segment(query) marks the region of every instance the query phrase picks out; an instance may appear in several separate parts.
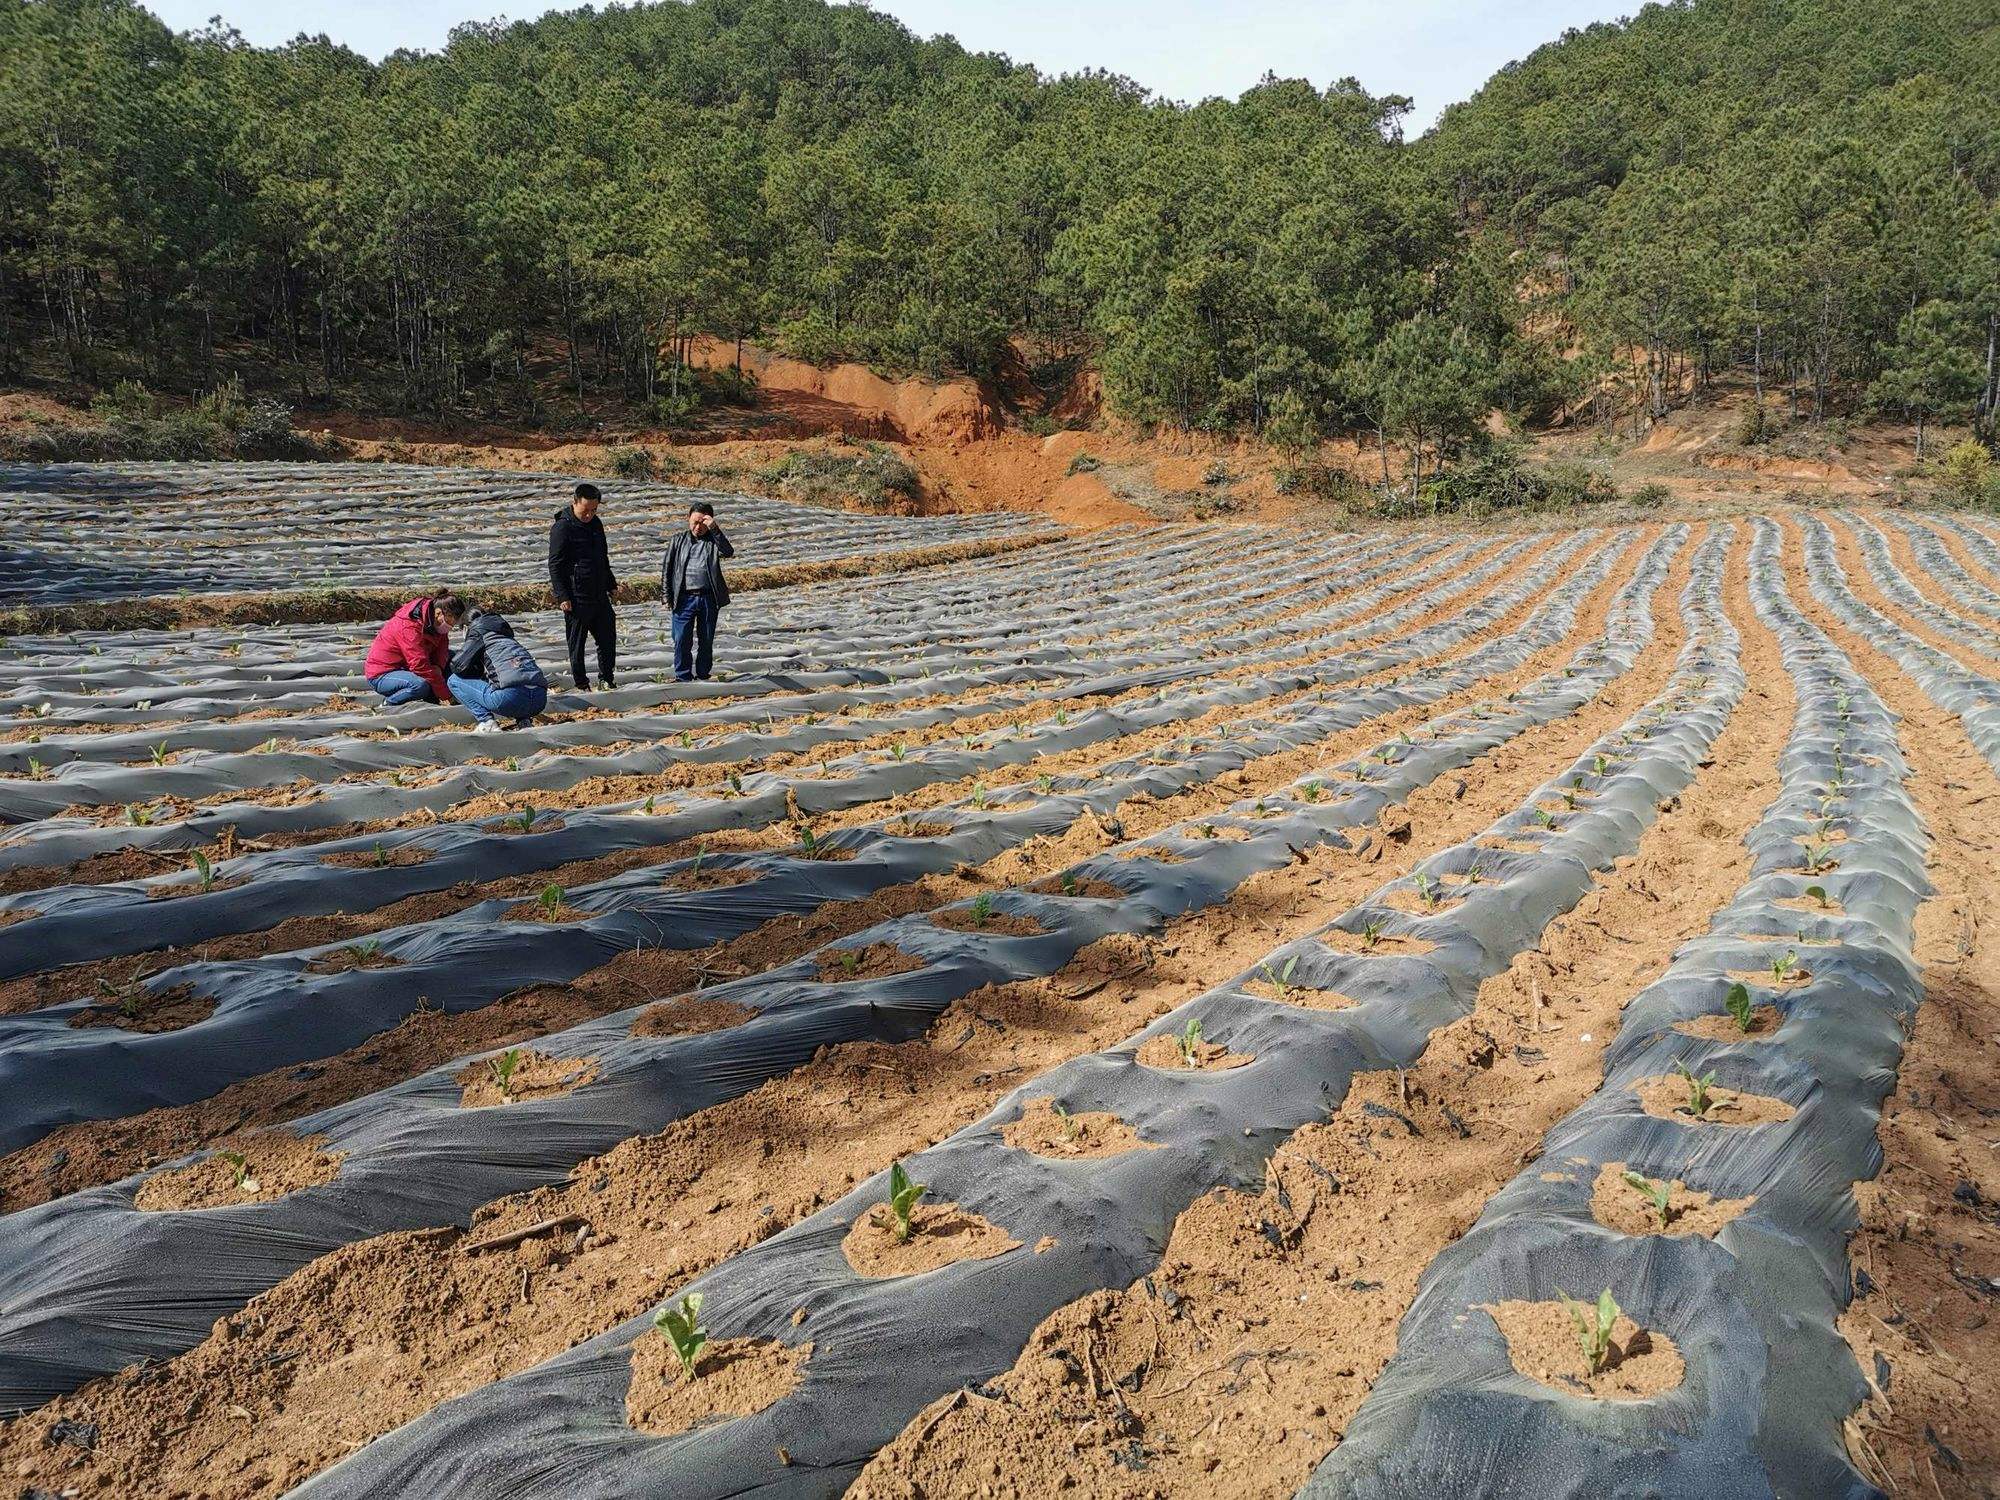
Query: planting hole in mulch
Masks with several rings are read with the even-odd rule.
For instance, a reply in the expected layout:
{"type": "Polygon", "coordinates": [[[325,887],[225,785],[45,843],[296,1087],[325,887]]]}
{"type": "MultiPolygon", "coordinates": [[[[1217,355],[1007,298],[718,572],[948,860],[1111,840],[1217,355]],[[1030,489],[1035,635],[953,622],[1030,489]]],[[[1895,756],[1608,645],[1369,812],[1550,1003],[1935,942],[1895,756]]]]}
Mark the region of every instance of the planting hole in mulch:
{"type": "Polygon", "coordinates": [[[1645,1079],[1634,1088],[1644,1110],[1653,1117],[1691,1123],[1741,1127],[1788,1121],[1797,1111],[1784,1101],[1768,1096],[1742,1092],[1712,1084],[1708,1087],[1708,1107],[1699,1117],[1691,1112],[1689,1083],[1677,1074],[1645,1079]]]}
{"type": "Polygon", "coordinates": [[[1354,998],[1337,991],[1290,983],[1280,984],[1265,977],[1247,982],[1242,987],[1244,992],[1256,998],[1311,1010],[1336,1011],[1347,1009],[1358,1003],[1354,998]]]}
{"type": "Polygon", "coordinates": [[[571,905],[563,901],[557,901],[551,906],[537,900],[509,908],[503,915],[502,920],[512,922],[566,923],[587,920],[600,914],[571,905]]]}
{"type": "Polygon", "coordinates": [[[1068,876],[1048,879],[1036,883],[1027,888],[1033,893],[1063,897],[1108,900],[1124,900],[1128,893],[1119,887],[1103,880],[1087,877],[1068,876]]]}
{"type": "Polygon", "coordinates": [[[1495,835],[1487,835],[1476,838],[1475,843],[1477,847],[1507,852],[1524,853],[1540,853],[1543,847],[1538,841],[1518,838],[1511,838],[1495,835]]]}
{"type": "Polygon", "coordinates": [[[134,1032],[153,1034],[175,1031],[205,1020],[214,1010],[217,1002],[211,997],[195,995],[192,984],[181,984],[161,992],[138,987],[108,1003],[92,1006],[70,1018],[69,1025],[76,1028],[111,1027],[134,1032]]]}
{"type": "Polygon", "coordinates": [[[1115,1114],[1103,1111],[1063,1112],[1057,1109],[1055,1100],[1045,1097],[1028,1101],[1019,1117],[1004,1127],[1001,1136],[1007,1146],[1040,1156],[1061,1159],[1082,1159],[1106,1157],[1154,1147],[1115,1114]]]}
{"type": "Polygon", "coordinates": [[[393,848],[385,847],[368,850],[349,850],[322,856],[319,862],[324,865],[347,868],[400,868],[421,865],[435,857],[435,850],[408,845],[393,848]]]}
{"type": "Polygon", "coordinates": [[[755,867],[733,866],[704,864],[699,868],[690,868],[677,871],[663,878],[661,884],[665,888],[681,892],[699,892],[732,887],[756,880],[767,872],[755,867]]]}
{"type": "Polygon", "coordinates": [[[215,1154],[187,1166],[154,1175],[141,1184],[133,1200],[139,1210],[149,1212],[196,1210],[270,1201],[335,1180],[343,1155],[324,1151],[324,1136],[302,1138],[274,1131],[224,1143],[215,1154]]]}
{"type": "Polygon", "coordinates": [[[886,1204],[878,1204],[860,1215],[842,1241],[842,1251],[856,1275],[876,1279],[918,1274],[963,1261],[989,1259],[1019,1247],[1019,1243],[983,1217],[950,1203],[919,1204],[911,1211],[911,1233],[907,1240],[898,1239],[894,1215],[886,1204]]]}
{"type": "Polygon", "coordinates": [[[247,877],[231,877],[226,879],[218,878],[212,879],[204,886],[201,882],[192,880],[177,884],[152,886],[148,891],[148,899],[157,900],[176,899],[189,896],[227,891],[243,887],[249,883],[247,877]]]}
{"type": "Polygon", "coordinates": [[[957,831],[953,825],[934,821],[920,821],[901,820],[885,824],[881,831],[888,836],[898,838],[936,838],[948,836],[957,831]]]}
{"type": "Polygon", "coordinates": [[[1400,912],[1423,918],[1441,916],[1454,911],[1464,904],[1464,898],[1443,898],[1438,895],[1437,887],[1433,887],[1428,896],[1416,890],[1396,889],[1373,899],[1400,912]]]}
{"type": "Polygon", "coordinates": [[[1788,968],[1782,975],[1770,968],[1752,970],[1746,969],[1734,969],[1725,971],[1729,979],[1751,986],[1761,986],[1767,988],[1795,988],[1811,982],[1811,971],[1801,966],[1795,965],[1788,968]]]}
{"type": "MultiPolygon", "coordinates": [[[[1480,1305],[1480,1309],[1490,1315],[1506,1341],[1512,1366],[1523,1376],[1569,1394],[1611,1401],[1643,1400],[1677,1388],[1684,1378],[1685,1364],[1673,1342],[1661,1334],[1649,1332],[1621,1313],[1612,1325],[1609,1353],[1602,1367],[1593,1374],[1569,1309],[1559,1300],[1543,1302],[1514,1301],[1480,1305]]],[[[1585,1316],[1594,1316],[1595,1298],[1584,1304],[1585,1316]]]]}
{"type": "Polygon", "coordinates": [[[705,1344],[695,1358],[695,1376],[690,1379],[668,1340],[656,1331],[642,1334],[631,1350],[631,1379],[625,1403],[628,1426],[656,1436],[670,1436],[712,1424],[757,1414],[792,1393],[813,1346],[789,1347],[771,1339],[724,1339],[705,1344]]]}
{"type": "Polygon", "coordinates": [[[1680,1179],[1660,1179],[1639,1172],[1649,1186],[1643,1191],[1626,1179],[1627,1163],[1615,1162],[1604,1164],[1593,1185],[1591,1207],[1594,1218],[1605,1227],[1627,1235],[1712,1236],[1756,1201],[1754,1196],[1737,1199],[1718,1199],[1707,1193],[1687,1188],[1680,1179]],[[1657,1191],[1666,1188],[1665,1221],[1663,1226],[1657,1191]]]}
{"type": "Polygon", "coordinates": [[[632,1035],[654,1037],[699,1034],[731,1028],[752,1019],[757,1013],[747,1007],[731,1002],[684,996],[647,1006],[634,1021],[630,1029],[632,1035]]]}
{"type": "Polygon", "coordinates": [[[1161,1035],[1150,1039],[1139,1047],[1134,1057],[1141,1065],[1161,1071],[1181,1072],[1221,1071],[1242,1067],[1254,1060],[1254,1055],[1233,1053],[1224,1046],[1207,1040],[1197,1041],[1189,1054],[1184,1051],[1180,1038],[1174,1035],[1161,1035]]]}
{"type": "Polygon", "coordinates": [[[1772,1005],[1766,1004],[1754,1008],[1749,1014],[1747,1030],[1739,1026],[1734,1018],[1727,1014],[1707,1015],[1675,1023],[1673,1030],[1690,1037],[1719,1042],[1752,1042],[1768,1040],[1775,1035],[1785,1019],[1784,1013],[1772,1005]]]}
{"type": "Polygon", "coordinates": [[[969,933],[1007,937],[1030,937],[1044,935],[1045,929],[1033,918],[994,911],[981,914],[973,907],[945,909],[934,913],[929,918],[935,925],[969,933]]]}
{"type": "Polygon", "coordinates": [[[871,979],[912,971],[924,967],[924,960],[904,952],[889,942],[873,942],[860,949],[830,949],[821,955],[818,962],[818,978],[823,984],[871,979]]]}
{"type": "Polygon", "coordinates": [[[454,1076],[461,1086],[461,1107],[483,1108],[566,1094],[596,1078],[595,1059],[557,1058],[528,1049],[514,1048],[467,1065],[454,1076]]]}
{"type": "Polygon", "coordinates": [[[326,975],[338,974],[361,970],[374,970],[400,966],[403,962],[364,940],[317,955],[306,966],[311,973],[326,975]]]}
{"type": "Polygon", "coordinates": [[[1346,955],[1373,956],[1420,956],[1432,952],[1438,945],[1428,940],[1400,934],[1378,933],[1372,939],[1365,933],[1352,933],[1338,928],[1326,930],[1316,936],[1328,948],[1346,955]]]}
{"type": "Polygon", "coordinates": [[[24,909],[14,909],[0,912],[0,928],[9,927],[17,923],[38,917],[43,914],[38,910],[24,909]]]}
{"type": "Polygon", "coordinates": [[[540,815],[529,821],[519,814],[512,814],[501,818],[491,820],[482,825],[483,831],[504,834],[544,834],[562,830],[565,826],[565,821],[559,817],[540,815]]]}

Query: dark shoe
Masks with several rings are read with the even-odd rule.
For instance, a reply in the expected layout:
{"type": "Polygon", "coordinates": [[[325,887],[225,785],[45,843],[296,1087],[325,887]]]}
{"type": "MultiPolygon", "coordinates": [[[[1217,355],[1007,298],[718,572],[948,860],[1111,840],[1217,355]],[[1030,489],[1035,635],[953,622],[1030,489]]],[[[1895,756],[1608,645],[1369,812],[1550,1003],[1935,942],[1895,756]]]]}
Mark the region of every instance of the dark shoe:
{"type": "Polygon", "coordinates": [[[600,679],[598,686],[598,690],[603,691],[614,691],[617,685],[612,680],[606,679],[600,679]]]}

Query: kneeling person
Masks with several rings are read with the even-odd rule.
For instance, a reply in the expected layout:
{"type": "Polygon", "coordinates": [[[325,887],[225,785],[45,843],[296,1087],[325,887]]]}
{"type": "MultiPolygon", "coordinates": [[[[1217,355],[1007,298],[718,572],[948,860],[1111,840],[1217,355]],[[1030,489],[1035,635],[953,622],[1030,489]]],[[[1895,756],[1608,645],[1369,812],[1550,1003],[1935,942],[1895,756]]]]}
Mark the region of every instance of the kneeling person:
{"type": "Polygon", "coordinates": [[[516,639],[509,623],[501,615],[475,607],[466,622],[464,643],[450,661],[449,687],[454,698],[474,714],[476,733],[498,732],[497,715],[514,719],[514,728],[524,728],[547,706],[548,690],[547,678],[527,648],[516,639]]]}

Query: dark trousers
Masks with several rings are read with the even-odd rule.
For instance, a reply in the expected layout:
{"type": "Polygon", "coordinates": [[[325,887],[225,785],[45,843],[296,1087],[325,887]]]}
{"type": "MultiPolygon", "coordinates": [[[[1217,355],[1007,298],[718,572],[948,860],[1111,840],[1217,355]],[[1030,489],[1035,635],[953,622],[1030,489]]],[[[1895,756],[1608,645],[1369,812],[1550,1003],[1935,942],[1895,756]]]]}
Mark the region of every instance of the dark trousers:
{"type": "Polygon", "coordinates": [[[714,640],[719,610],[713,598],[705,592],[685,593],[672,618],[676,681],[709,680],[712,670],[714,640]]]}
{"type": "Polygon", "coordinates": [[[615,683],[616,647],[616,617],[611,601],[607,598],[587,599],[579,597],[573,601],[571,609],[564,614],[565,637],[573,680],[578,689],[588,688],[589,682],[585,669],[585,644],[587,636],[595,641],[600,680],[615,683]]]}

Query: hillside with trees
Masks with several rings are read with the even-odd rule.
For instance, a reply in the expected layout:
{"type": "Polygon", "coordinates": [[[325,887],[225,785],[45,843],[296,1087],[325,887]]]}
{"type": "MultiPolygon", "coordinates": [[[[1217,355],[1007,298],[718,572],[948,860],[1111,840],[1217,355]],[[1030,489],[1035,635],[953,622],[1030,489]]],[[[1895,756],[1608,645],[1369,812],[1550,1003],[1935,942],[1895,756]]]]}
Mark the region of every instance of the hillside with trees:
{"type": "Polygon", "coordinates": [[[1746,374],[1764,411],[1809,421],[1844,412],[1993,431],[2000,301],[2000,25],[1982,0],[1687,0],[1565,36],[1498,74],[1422,139],[1405,140],[1406,99],[1271,77],[1238,99],[1180,105],[1108,73],[1056,78],[820,0],[696,0],[458,28],[444,51],[369,61],[322,38],[258,49],[225,28],[178,36],[128,0],[0,0],[0,381],[77,392],[138,380],[154,392],[210,392],[233,374],[289,403],[560,425],[598,401],[634,402],[672,422],[718,390],[683,361],[701,337],[904,371],[994,376],[1011,363],[1048,389],[1090,366],[1113,414],[1139,424],[1259,436],[1286,452],[1341,434],[1383,438],[1381,482],[1414,487],[1478,446],[1495,407],[1524,423],[1661,415],[1727,370],[1746,374]]]}

